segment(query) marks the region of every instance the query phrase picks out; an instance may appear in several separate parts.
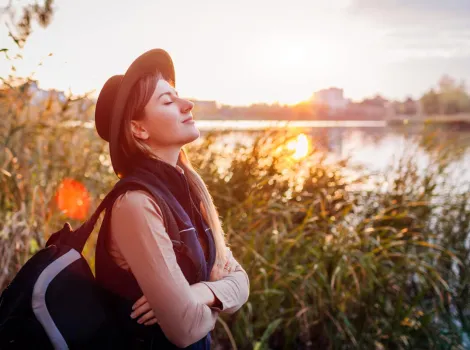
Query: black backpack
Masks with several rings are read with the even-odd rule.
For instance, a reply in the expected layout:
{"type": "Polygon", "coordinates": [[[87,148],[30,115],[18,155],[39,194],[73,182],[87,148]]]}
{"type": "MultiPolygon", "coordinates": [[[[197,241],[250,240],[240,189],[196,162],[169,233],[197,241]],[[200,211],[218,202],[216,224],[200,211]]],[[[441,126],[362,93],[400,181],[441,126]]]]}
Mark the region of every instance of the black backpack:
{"type": "MultiPolygon", "coordinates": [[[[45,246],[28,260],[0,296],[0,349],[110,349],[119,347],[119,338],[110,313],[100,299],[101,292],[87,262],[81,253],[102,211],[107,208],[111,208],[114,201],[119,195],[130,189],[147,189],[144,183],[135,178],[128,180],[124,178],[119,181],[107,195],[89,219],[74,231],[67,221],[62,229],[52,234],[45,246]]],[[[165,225],[169,231],[178,230],[173,215],[165,201],[155,198],[162,211],[165,225]]],[[[178,249],[180,242],[173,240],[174,246],[178,249]]]]}

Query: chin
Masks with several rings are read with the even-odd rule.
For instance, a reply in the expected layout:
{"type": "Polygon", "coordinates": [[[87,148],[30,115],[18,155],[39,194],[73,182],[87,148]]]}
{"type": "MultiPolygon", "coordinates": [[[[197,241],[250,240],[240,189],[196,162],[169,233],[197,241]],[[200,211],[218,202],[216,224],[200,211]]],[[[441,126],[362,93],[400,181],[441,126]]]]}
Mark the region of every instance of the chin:
{"type": "Polygon", "coordinates": [[[196,140],[200,137],[200,131],[196,128],[194,128],[194,131],[186,138],[185,143],[186,144],[190,143],[196,140]]]}

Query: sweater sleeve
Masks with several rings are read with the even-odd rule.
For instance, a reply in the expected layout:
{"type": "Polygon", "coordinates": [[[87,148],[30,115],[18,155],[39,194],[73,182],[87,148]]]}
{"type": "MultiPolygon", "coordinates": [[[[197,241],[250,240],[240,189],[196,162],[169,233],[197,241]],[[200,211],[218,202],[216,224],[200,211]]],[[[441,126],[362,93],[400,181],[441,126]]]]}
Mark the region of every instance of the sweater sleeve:
{"type": "Polygon", "coordinates": [[[111,223],[111,236],[130,268],[149,303],[166,337],[178,347],[186,347],[201,339],[214,328],[219,312],[198,301],[192,292],[189,284],[186,279],[177,262],[172,243],[164,226],[161,210],[153,199],[143,191],[127,191],[116,200],[112,208],[111,223]]]}
{"type": "MultiPolygon", "coordinates": [[[[238,310],[248,301],[250,290],[250,284],[248,275],[241,265],[237,262],[236,268],[229,274],[223,278],[217,281],[207,281],[199,282],[206,285],[213,293],[222,306],[217,309],[224,313],[232,314],[238,310]]],[[[207,213],[201,200],[200,205],[201,212],[205,220],[208,221],[207,213]]]]}
{"type": "Polygon", "coordinates": [[[206,285],[215,295],[222,305],[220,311],[228,314],[232,314],[240,309],[248,300],[250,287],[249,278],[246,272],[239,263],[233,271],[222,279],[215,281],[207,281],[199,282],[206,285]]]}

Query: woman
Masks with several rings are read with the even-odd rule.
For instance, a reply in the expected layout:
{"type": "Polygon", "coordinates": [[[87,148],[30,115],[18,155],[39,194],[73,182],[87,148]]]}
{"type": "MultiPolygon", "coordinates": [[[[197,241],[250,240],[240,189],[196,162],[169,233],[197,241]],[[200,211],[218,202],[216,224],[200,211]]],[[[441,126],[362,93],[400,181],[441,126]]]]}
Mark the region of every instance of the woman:
{"type": "Polygon", "coordinates": [[[115,173],[122,179],[129,176],[143,180],[152,191],[136,188],[125,192],[116,199],[111,209],[107,211],[99,234],[96,256],[96,279],[106,292],[107,300],[115,313],[122,347],[139,348],[179,348],[210,349],[210,331],[214,328],[219,312],[234,313],[247,301],[249,294],[249,280],[245,271],[232,255],[226,244],[216,208],[203,181],[191,165],[183,146],[197,139],[200,134],[194,123],[191,112],[194,103],[179,96],[175,88],[175,75],[171,57],[163,50],[154,48],[136,59],[124,75],[113,76],[105,84],[98,97],[95,114],[97,133],[109,143],[111,159],[115,173]],[[178,231],[168,231],[162,209],[157,203],[156,196],[162,198],[174,216],[178,231]],[[187,248],[187,256],[175,254],[173,235],[177,235],[187,248]]]}

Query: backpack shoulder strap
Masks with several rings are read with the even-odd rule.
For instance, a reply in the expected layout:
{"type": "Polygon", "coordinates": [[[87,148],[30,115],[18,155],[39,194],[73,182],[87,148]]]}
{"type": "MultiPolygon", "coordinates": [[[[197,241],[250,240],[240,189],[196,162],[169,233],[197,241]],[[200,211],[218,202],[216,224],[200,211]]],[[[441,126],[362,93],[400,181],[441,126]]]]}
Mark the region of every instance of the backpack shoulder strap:
{"type": "Polygon", "coordinates": [[[154,193],[145,183],[137,178],[124,178],[115,184],[112,190],[108,193],[89,219],[83,223],[80,227],[70,233],[67,239],[66,244],[81,252],[95,226],[98,219],[103,210],[111,208],[114,202],[120,195],[129,190],[134,190],[143,189],[150,193],[157,203],[162,212],[165,226],[172,240],[180,241],[179,229],[173,214],[168,205],[162,198],[154,193]]]}

